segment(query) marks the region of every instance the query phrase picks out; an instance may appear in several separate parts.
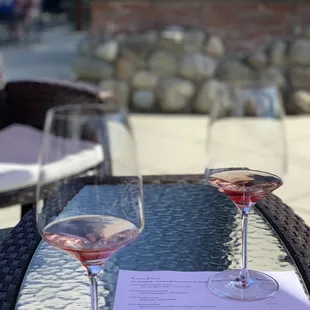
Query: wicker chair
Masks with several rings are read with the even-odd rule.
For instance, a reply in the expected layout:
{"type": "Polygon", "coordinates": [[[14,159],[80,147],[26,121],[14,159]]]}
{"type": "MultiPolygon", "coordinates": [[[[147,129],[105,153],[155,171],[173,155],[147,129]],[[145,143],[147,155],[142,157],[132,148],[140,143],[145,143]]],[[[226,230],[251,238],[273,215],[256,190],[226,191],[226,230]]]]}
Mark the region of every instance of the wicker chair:
{"type": "MultiPolygon", "coordinates": [[[[20,81],[9,82],[1,94],[0,109],[0,130],[14,123],[29,125],[39,129],[43,129],[45,117],[46,113],[50,108],[67,104],[92,103],[99,103],[104,101],[99,98],[97,89],[86,84],[47,80],[24,80],[20,81]]],[[[34,197],[35,187],[12,191],[0,195],[0,206],[6,206],[20,203],[22,206],[22,216],[31,208],[34,201],[34,197]]],[[[110,159],[107,151],[104,170],[110,172],[110,159]]]]}
{"type": "Polygon", "coordinates": [[[2,100],[2,111],[4,111],[4,116],[2,112],[0,115],[3,127],[15,123],[30,125],[39,129],[43,128],[46,113],[50,108],[67,104],[85,103],[90,102],[90,103],[101,102],[99,98],[97,89],[86,84],[47,80],[26,80],[24,81],[16,81],[7,83],[2,100]]]}

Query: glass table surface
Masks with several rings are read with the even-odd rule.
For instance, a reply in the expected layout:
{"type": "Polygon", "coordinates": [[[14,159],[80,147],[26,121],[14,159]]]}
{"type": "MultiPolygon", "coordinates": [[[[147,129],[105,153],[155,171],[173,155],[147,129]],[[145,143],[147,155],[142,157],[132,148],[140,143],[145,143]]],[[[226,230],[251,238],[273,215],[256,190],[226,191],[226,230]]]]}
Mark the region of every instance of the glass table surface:
{"type": "MultiPolygon", "coordinates": [[[[188,271],[220,271],[229,268],[239,268],[241,256],[241,227],[240,214],[229,199],[210,186],[203,184],[175,184],[144,184],[145,228],[141,235],[133,243],[128,245],[110,258],[104,267],[100,277],[99,292],[100,309],[112,310],[119,269],[132,270],[165,270],[188,271]]],[[[86,272],[78,262],[66,254],[42,241],[38,247],[29,266],[21,287],[15,309],[22,310],[51,309],[90,309],[89,286],[86,272]]],[[[250,215],[248,243],[249,268],[262,271],[280,271],[293,270],[298,271],[287,250],[264,217],[254,210],[250,215]]]]}

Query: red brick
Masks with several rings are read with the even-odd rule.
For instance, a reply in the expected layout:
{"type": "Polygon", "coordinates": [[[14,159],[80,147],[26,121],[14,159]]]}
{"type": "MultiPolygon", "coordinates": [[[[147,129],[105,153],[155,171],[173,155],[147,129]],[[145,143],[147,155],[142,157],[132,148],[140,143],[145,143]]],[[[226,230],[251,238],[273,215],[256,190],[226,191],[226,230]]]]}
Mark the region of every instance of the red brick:
{"type": "Polygon", "coordinates": [[[209,32],[217,33],[225,37],[226,40],[232,44],[243,40],[245,47],[247,44],[246,39],[251,38],[262,37],[266,35],[286,35],[295,24],[304,24],[310,22],[310,4],[278,3],[265,4],[253,3],[232,2],[228,3],[224,2],[213,2],[181,0],[177,1],[134,1],[120,2],[94,0],[91,5],[92,15],[91,26],[93,31],[99,31],[104,29],[110,20],[110,16],[113,16],[121,31],[125,32],[142,29],[148,29],[152,27],[159,28],[171,24],[181,24],[204,29],[209,32]]]}
{"type": "Polygon", "coordinates": [[[267,9],[274,12],[285,13],[289,14],[298,10],[299,4],[289,3],[268,3],[270,4],[265,4],[266,9],[267,9]]]}
{"type": "Polygon", "coordinates": [[[90,7],[91,11],[100,11],[105,10],[110,8],[110,4],[109,2],[97,1],[93,1],[90,3],[90,7]]]}

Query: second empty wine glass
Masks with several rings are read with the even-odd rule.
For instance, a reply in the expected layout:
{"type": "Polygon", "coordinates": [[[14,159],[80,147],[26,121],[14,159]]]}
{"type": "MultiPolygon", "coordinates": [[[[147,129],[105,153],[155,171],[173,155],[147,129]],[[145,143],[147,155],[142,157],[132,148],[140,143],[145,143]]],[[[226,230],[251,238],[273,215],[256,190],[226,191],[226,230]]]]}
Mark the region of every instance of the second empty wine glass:
{"type": "Polygon", "coordinates": [[[282,185],[281,177],[286,170],[286,151],[285,134],[283,121],[284,115],[281,98],[277,88],[271,84],[262,82],[236,82],[227,84],[227,90],[230,96],[226,96],[227,101],[217,101],[212,108],[208,130],[208,139],[207,152],[208,158],[206,176],[211,185],[216,187],[230,198],[240,212],[242,221],[242,249],[241,268],[237,270],[228,270],[215,275],[209,282],[209,287],[212,292],[221,297],[239,300],[258,300],[270,297],[278,290],[278,284],[276,280],[264,273],[248,269],[247,248],[247,235],[248,217],[253,206],[261,199],[282,185]]]}

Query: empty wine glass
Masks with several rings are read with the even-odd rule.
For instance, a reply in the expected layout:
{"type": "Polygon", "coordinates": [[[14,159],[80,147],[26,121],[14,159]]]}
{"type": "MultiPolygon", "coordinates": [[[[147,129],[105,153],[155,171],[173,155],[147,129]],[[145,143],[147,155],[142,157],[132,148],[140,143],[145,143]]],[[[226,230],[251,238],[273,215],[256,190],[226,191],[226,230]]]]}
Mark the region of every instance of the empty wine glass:
{"type": "Polygon", "coordinates": [[[140,177],[133,138],[125,113],[113,104],[80,104],[63,106],[51,109],[48,113],[46,118],[39,164],[40,168],[37,189],[37,227],[44,241],[77,259],[86,268],[90,280],[91,300],[91,310],[98,310],[97,285],[97,279],[101,268],[108,258],[120,249],[136,239],[143,229],[144,224],[142,190],[142,181],[140,177]]]}
{"type": "Polygon", "coordinates": [[[227,96],[222,96],[220,100],[213,105],[210,115],[207,150],[208,158],[206,176],[210,184],[229,197],[240,212],[242,220],[242,261],[240,270],[228,270],[220,273],[211,278],[208,285],[212,292],[221,297],[239,300],[258,300],[267,298],[275,294],[278,289],[278,282],[268,275],[258,271],[248,270],[247,257],[247,233],[248,217],[252,208],[258,201],[272,192],[282,185],[281,176],[286,172],[286,147],[284,126],[283,121],[284,115],[282,103],[278,90],[275,86],[266,82],[235,82],[227,84],[227,96]]]}

